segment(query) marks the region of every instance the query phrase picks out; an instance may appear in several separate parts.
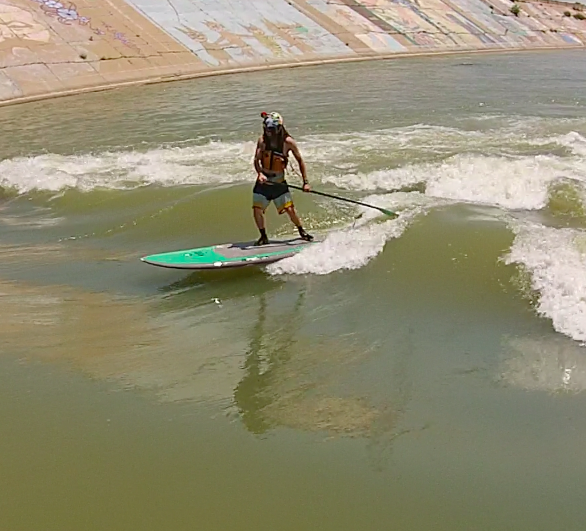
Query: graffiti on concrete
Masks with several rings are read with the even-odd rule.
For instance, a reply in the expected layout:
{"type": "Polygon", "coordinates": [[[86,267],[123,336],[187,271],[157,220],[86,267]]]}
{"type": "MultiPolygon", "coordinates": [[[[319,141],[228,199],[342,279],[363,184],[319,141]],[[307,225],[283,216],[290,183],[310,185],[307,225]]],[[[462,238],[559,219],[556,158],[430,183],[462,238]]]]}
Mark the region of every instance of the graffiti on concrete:
{"type": "Polygon", "coordinates": [[[213,67],[277,61],[285,59],[294,60],[308,54],[327,56],[349,55],[353,52],[339,39],[285,0],[266,0],[251,2],[247,0],[184,0],[180,8],[171,1],[155,3],[145,0],[127,0],[135,7],[194,53],[209,65],[213,67]]]}
{"type": "Polygon", "coordinates": [[[0,42],[13,41],[15,46],[22,44],[20,40],[46,43],[50,41],[51,35],[47,28],[43,25],[33,13],[16,5],[0,3],[0,42]]]}
{"type": "Polygon", "coordinates": [[[76,24],[80,26],[86,26],[96,35],[108,35],[115,40],[119,41],[131,48],[135,48],[135,46],[129,38],[123,33],[119,31],[109,24],[104,22],[93,24],[91,18],[81,15],[75,3],[64,3],[57,0],[31,0],[40,5],[42,11],[47,15],[55,18],[59,22],[66,25],[76,24]]]}

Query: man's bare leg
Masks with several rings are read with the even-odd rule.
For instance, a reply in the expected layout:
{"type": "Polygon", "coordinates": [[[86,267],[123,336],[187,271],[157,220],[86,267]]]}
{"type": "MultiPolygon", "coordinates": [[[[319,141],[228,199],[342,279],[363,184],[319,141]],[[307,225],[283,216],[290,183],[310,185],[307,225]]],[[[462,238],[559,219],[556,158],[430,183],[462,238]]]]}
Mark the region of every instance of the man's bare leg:
{"type": "Polygon", "coordinates": [[[294,206],[291,206],[285,209],[290,218],[297,228],[302,239],[309,241],[313,241],[313,236],[307,233],[302,226],[301,222],[295,210],[294,206]]]}
{"type": "Polygon", "coordinates": [[[259,207],[253,207],[253,213],[255,222],[259,231],[261,235],[259,239],[256,243],[256,245],[264,245],[270,243],[266,234],[264,211],[259,207]]]}

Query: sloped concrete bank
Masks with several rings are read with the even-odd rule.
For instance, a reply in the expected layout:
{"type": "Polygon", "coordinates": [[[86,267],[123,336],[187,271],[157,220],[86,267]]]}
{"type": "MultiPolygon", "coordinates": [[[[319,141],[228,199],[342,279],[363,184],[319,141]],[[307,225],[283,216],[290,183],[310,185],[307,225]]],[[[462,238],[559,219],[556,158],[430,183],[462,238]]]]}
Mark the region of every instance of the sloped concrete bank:
{"type": "Polygon", "coordinates": [[[183,0],[179,6],[171,0],[104,0],[98,8],[91,0],[82,0],[74,4],[55,0],[0,0],[0,105],[143,83],[150,83],[237,72],[351,61],[430,54],[569,48],[583,48],[586,42],[586,11],[581,4],[568,4],[554,1],[464,0],[183,0]]]}

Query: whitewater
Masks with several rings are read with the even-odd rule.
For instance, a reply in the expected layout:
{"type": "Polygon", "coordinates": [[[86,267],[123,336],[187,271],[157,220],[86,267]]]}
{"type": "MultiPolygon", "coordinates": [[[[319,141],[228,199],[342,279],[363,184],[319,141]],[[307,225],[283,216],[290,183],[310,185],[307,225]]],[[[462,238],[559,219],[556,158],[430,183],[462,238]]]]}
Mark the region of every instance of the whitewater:
{"type": "MultiPolygon", "coordinates": [[[[580,132],[585,126],[583,120],[510,117],[496,115],[484,118],[485,129],[479,130],[423,124],[366,132],[299,136],[298,141],[311,169],[310,179],[313,187],[368,202],[398,212],[398,219],[386,220],[376,210],[352,207],[320,198],[315,200],[327,210],[338,212],[328,220],[310,227],[326,236],[323,242],[293,257],[269,266],[268,273],[275,275],[324,275],[365,266],[382,252],[388,240],[401,237],[411,224],[431,210],[457,204],[496,208],[489,214],[508,226],[515,236],[512,248],[503,253],[502,260],[522,266],[531,277],[531,284],[540,297],[537,312],[552,321],[556,330],[578,341],[586,340],[586,294],[583,226],[586,221],[586,137],[580,132]],[[543,218],[524,221],[520,213],[540,212],[543,218]],[[561,217],[579,225],[572,228],[559,227],[561,217]]],[[[148,188],[183,188],[188,201],[192,191],[212,190],[219,186],[241,187],[244,204],[252,176],[251,165],[255,142],[211,141],[197,138],[189,141],[159,146],[151,149],[96,152],[72,155],[46,154],[8,159],[0,161],[0,183],[7,197],[44,196],[49,201],[75,191],[87,194],[100,191],[129,191],[148,188]]],[[[289,173],[290,182],[295,183],[299,174],[289,173]]],[[[165,206],[174,209],[176,201],[165,206]]]]}

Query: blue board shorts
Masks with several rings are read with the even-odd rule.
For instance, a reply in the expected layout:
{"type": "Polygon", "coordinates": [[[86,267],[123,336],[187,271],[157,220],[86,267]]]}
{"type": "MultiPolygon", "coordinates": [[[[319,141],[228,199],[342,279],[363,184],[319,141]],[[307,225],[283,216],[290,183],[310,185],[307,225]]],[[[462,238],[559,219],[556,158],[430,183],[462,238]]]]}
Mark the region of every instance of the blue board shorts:
{"type": "Polygon", "coordinates": [[[260,208],[264,212],[272,200],[279,214],[282,214],[285,210],[293,205],[292,197],[287,184],[283,177],[272,178],[272,176],[269,180],[271,184],[267,183],[260,183],[257,181],[253,189],[253,208],[260,208]]]}

